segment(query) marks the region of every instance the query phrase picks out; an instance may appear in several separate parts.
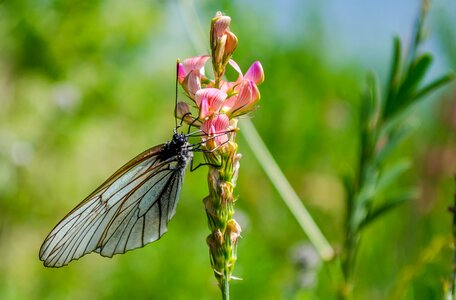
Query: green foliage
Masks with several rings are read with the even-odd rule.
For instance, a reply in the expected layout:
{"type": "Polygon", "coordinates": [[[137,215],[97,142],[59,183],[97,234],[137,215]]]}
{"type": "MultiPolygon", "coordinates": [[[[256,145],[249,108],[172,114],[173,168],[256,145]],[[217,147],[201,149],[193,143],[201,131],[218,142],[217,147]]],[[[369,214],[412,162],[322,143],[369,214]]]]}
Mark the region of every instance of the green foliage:
{"type": "Polygon", "coordinates": [[[362,231],[373,222],[383,218],[387,213],[412,200],[416,193],[413,187],[394,184],[399,182],[411,166],[411,161],[406,157],[401,158],[392,163],[388,163],[388,159],[410,133],[410,127],[402,127],[405,120],[411,109],[427,94],[449,82],[454,76],[450,73],[442,76],[423,87],[423,81],[428,73],[433,58],[430,53],[418,54],[422,39],[422,33],[427,10],[424,1],[421,14],[418,18],[414,41],[407,58],[403,59],[401,41],[397,36],[394,40],[393,54],[389,77],[385,92],[386,98],[382,99],[376,77],[372,75],[368,76],[367,87],[360,106],[359,139],[359,159],[356,173],[353,180],[345,181],[347,198],[346,202],[345,241],[341,256],[346,285],[349,290],[353,280],[356,281],[352,274],[355,264],[362,231]],[[396,191],[392,195],[391,190],[396,191]]]}
{"type": "MultiPolygon", "coordinates": [[[[181,22],[172,1],[44,1],[17,0],[0,2],[0,299],[217,299],[220,295],[209,264],[206,244],[207,228],[202,199],[207,193],[206,170],[202,168],[186,175],[177,214],[169,224],[169,232],[158,242],[110,260],[92,253],[62,269],[45,269],[38,259],[38,250],[46,235],[65,214],[120,166],[142,150],[170,139],[174,122],[173,117],[175,60],[198,54],[189,48],[188,31],[181,22]]],[[[244,67],[254,59],[261,60],[267,79],[261,87],[262,98],[253,120],[270,151],[326,236],[335,247],[340,249],[344,239],[344,198],[351,200],[354,207],[357,194],[355,175],[340,179],[338,174],[353,174],[359,159],[358,97],[364,65],[339,54],[338,65],[331,64],[323,37],[336,39],[337,29],[326,32],[321,29],[327,10],[315,8],[311,23],[287,29],[295,38],[293,43],[285,43],[280,36],[262,26],[269,22],[268,16],[251,12],[269,8],[269,3],[247,9],[233,1],[223,1],[227,4],[199,2],[196,8],[204,29],[217,9],[230,14],[240,42],[235,59],[244,67]],[[302,39],[309,31],[312,37],[302,39]]],[[[363,234],[354,271],[356,282],[353,292],[356,299],[426,299],[424,295],[439,296],[450,271],[450,219],[446,210],[454,184],[445,178],[452,165],[446,153],[454,153],[456,143],[447,112],[451,112],[454,95],[449,89],[445,94],[431,93],[446,77],[427,83],[426,75],[414,92],[426,109],[411,103],[389,119],[378,136],[388,136],[388,142],[378,149],[371,134],[366,136],[369,146],[367,153],[376,153],[371,165],[382,167],[369,172],[374,187],[402,157],[410,158],[411,166],[383,190],[387,192],[374,199],[358,225],[363,234]],[[414,117],[422,120],[419,129],[395,120],[410,114],[412,105],[414,117]],[[409,187],[416,187],[422,196],[411,197],[409,187]],[[430,160],[433,150],[443,154],[430,160]],[[413,201],[399,205],[401,197],[413,201]]],[[[325,264],[316,269],[316,281],[306,285],[300,275],[306,266],[289,253],[307,239],[256,162],[254,155],[243,141],[242,129],[239,133],[239,150],[243,155],[237,188],[239,197],[236,205],[243,231],[240,241],[235,275],[244,280],[231,283],[232,299],[331,299],[337,292],[337,271],[325,264]]],[[[378,115],[373,112],[388,96],[376,81],[368,86],[366,117],[361,119],[368,133],[378,115]]],[[[453,26],[447,25],[435,32],[450,63],[456,52],[448,43],[455,40],[453,26]]],[[[405,77],[397,75],[397,89],[405,77]]],[[[437,20],[452,22],[449,16],[437,20]]],[[[443,62],[437,53],[433,60],[443,62]]]]}

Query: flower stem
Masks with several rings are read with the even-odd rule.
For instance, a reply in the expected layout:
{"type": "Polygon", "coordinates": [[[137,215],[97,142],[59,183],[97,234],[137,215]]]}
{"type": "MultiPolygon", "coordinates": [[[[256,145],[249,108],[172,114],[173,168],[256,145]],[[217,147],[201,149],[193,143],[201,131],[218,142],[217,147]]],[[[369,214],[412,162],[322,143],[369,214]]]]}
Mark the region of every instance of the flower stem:
{"type": "Polygon", "coordinates": [[[224,277],[222,283],[221,291],[222,293],[222,299],[225,300],[229,300],[230,296],[229,291],[229,282],[227,274],[225,272],[224,277]]]}

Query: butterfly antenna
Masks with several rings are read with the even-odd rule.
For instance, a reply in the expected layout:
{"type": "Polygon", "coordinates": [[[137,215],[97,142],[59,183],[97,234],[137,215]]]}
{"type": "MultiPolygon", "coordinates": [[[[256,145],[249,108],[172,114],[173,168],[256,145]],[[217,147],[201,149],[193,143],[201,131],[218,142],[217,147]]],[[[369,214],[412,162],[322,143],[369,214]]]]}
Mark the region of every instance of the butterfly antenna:
{"type": "Polygon", "coordinates": [[[177,119],[177,108],[178,90],[178,82],[179,64],[179,58],[176,63],[176,70],[175,87],[175,106],[174,110],[175,124],[175,128],[178,128],[177,119]]]}
{"type": "Polygon", "coordinates": [[[194,125],[197,121],[199,121],[198,117],[197,117],[193,119],[191,123],[190,123],[188,128],[187,135],[189,135],[191,130],[191,127],[198,127],[194,125]]]}

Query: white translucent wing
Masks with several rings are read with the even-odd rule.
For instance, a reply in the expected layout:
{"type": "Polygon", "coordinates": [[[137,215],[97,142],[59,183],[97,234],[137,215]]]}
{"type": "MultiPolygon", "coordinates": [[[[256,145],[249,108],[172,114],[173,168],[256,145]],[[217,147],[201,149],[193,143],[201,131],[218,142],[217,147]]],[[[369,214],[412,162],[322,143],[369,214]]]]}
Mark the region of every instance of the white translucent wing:
{"type": "Polygon", "coordinates": [[[71,261],[93,251],[109,257],[143,246],[160,238],[167,230],[167,224],[175,213],[183,177],[188,160],[175,156],[162,161],[159,155],[164,145],[160,145],[143,152],[120,169],[65,217],[51,232],[44,242],[40,250],[40,258],[46,267],[60,267],[66,265],[71,261]]]}

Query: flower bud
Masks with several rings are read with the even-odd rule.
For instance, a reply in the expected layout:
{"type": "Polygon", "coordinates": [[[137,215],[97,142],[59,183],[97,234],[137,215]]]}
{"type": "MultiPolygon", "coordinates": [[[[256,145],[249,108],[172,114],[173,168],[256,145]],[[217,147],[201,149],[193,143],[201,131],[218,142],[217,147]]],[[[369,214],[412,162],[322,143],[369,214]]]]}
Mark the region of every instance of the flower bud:
{"type": "Polygon", "coordinates": [[[181,118],[186,115],[190,113],[190,110],[188,104],[185,102],[178,102],[176,108],[176,117],[181,118]]]}
{"type": "Polygon", "coordinates": [[[212,57],[212,61],[217,82],[222,77],[225,69],[226,64],[227,64],[237,46],[238,38],[230,30],[229,26],[231,21],[231,18],[227,16],[223,16],[219,11],[216,15],[212,20],[211,25],[211,33],[210,38],[212,57]]]}
{"type": "Polygon", "coordinates": [[[189,124],[193,122],[193,119],[192,119],[190,110],[189,105],[185,102],[178,102],[176,108],[175,115],[177,119],[182,120],[189,124]]]}
{"type": "Polygon", "coordinates": [[[218,39],[222,37],[226,32],[227,31],[229,31],[229,27],[231,20],[232,19],[228,16],[223,16],[221,12],[219,10],[211,21],[211,44],[212,48],[215,48],[218,39]]]}
{"type": "Polygon", "coordinates": [[[178,62],[177,65],[177,76],[179,84],[183,84],[182,83],[184,80],[186,76],[186,73],[184,69],[183,64],[178,62]]]}
{"type": "Polygon", "coordinates": [[[224,53],[225,51],[225,56],[231,56],[237,47],[238,40],[235,34],[229,31],[226,34],[227,38],[226,39],[224,53]]]}
{"type": "Polygon", "coordinates": [[[236,244],[239,237],[240,237],[241,229],[240,225],[233,219],[232,219],[228,221],[226,230],[226,234],[230,239],[231,243],[234,245],[236,244]]]}

